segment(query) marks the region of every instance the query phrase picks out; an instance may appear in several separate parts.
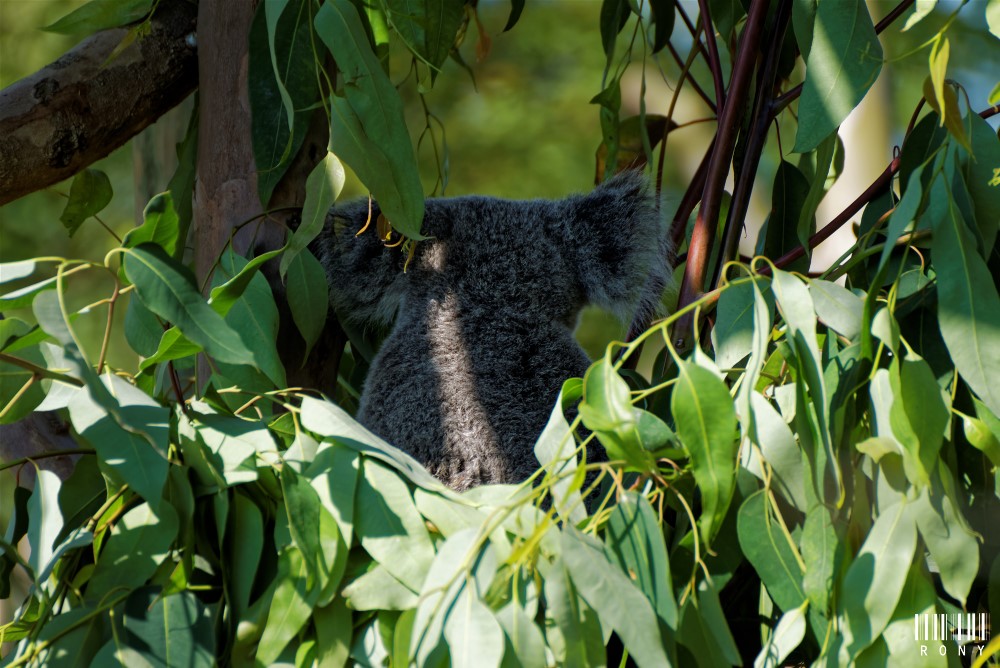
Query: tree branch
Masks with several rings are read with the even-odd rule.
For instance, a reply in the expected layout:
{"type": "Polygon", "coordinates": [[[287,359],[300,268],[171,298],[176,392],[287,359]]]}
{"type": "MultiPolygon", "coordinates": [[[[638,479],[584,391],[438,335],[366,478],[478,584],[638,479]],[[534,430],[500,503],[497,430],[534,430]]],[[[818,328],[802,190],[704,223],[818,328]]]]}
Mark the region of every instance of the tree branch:
{"type": "Polygon", "coordinates": [[[716,223],[721,207],[722,192],[728,173],[739,126],[754,69],[767,7],[767,0],[753,0],[747,22],[735,60],[729,95],[729,101],[722,110],[718,128],[717,140],[709,162],[705,186],[689,249],[684,279],[681,290],[679,308],[698,298],[704,288],[708,256],[714,240],[716,223]]]}
{"type": "Polygon", "coordinates": [[[723,243],[712,286],[718,285],[725,263],[736,256],[739,234],[743,227],[760,159],[767,137],[771,122],[769,106],[777,81],[777,67],[790,15],[791,0],[782,0],[778,6],[768,38],[765,60],[759,72],[751,123],[746,142],[745,159],[737,168],[738,172],[724,232],[723,243]]]}
{"type": "MultiPolygon", "coordinates": [[[[814,248],[831,236],[852,218],[862,207],[882,193],[891,183],[892,178],[899,169],[900,159],[895,157],[890,163],[882,174],[852,203],[825,226],[810,237],[807,244],[810,249],[814,248]]],[[[800,246],[790,251],[773,262],[776,266],[781,269],[805,255],[806,247],[800,246]]],[[[977,113],[981,118],[987,119],[1000,113],[1000,104],[996,104],[977,113]]],[[[766,267],[760,272],[766,275],[770,273],[770,268],[766,267]]]]}
{"type": "Polygon", "coordinates": [[[715,102],[717,110],[721,112],[725,106],[725,88],[715,34],[714,27],[712,23],[707,0],[699,0],[700,18],[705,36],[707,51],[707,58],[712,75],[716,98],[715,102]]]}
{"type": "Polygon", "coordinates": [[[197,86],[197,56],[194,44],[195,8],[185,0],[162,0],[149,23],[149,32],[115,54],[129,33],[129,28],[110,29],[94,34],[44,69],[0,91],[0,205],[66,179],[116,149],[190,94],[197,86]]]}

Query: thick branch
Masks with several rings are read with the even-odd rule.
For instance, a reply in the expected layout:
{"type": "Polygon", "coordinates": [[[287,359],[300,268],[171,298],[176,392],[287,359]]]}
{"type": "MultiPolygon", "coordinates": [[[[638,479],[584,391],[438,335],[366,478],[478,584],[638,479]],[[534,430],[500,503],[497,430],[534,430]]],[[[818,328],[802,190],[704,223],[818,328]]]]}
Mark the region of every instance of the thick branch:
{"type": "Polygon", "coordinates": [[[44,69],[0,91],[0,205],[68,178],[125,143],[197,88],[197,62],[194,38],[196,8],[185,0],[163,0],[150,22],[150,31],[114,55],[128,34],[128,28],[109,29],[93,35],[44,69]]]}

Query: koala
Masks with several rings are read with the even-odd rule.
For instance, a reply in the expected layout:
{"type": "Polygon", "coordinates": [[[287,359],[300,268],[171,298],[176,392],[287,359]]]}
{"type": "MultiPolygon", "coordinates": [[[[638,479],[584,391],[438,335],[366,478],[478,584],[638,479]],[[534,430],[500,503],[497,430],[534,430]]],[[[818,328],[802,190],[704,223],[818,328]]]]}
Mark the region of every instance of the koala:
{"type": "Polygon", "coordinates": [[[358,324],[394,324],[370,366],[356,418],[367,428],[416,458],[434,475],[456,491],[488,483],[517,483],[527,478],[539,467],[532,448],[546,423],[564,380],[583,376],[591,362],[572,336],[578,315],[588,303],[608,309],[624,321],[653,315],[669,277],[667,235],[642,172],[622,172],[590,193],[559,200],[516,201],[480,196],[428,199],[422,232],[430,238],[419,243],[405,273],[406,253],[385,246],[373,229],[380,209],[372,203],[371,228],[357,235],[369,219],[369,200],[337,205],[329,212],[324,231],[310,247],[328,273],[332,306],[358,324]]]}

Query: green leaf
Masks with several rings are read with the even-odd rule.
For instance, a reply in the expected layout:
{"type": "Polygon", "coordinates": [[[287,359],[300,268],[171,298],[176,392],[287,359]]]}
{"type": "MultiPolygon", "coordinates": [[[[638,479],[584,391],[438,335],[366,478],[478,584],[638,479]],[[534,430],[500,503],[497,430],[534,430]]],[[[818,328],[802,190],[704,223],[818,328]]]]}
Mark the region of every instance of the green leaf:
{"type": "Polygon", "coordinates": [[[21,261],[0,263],[0,284],[25,278],[33,274],[38,268],[38,262],[34,259],[21,261]]]}
{"type": "Polygon", "coordinates": [[[167,256],[160,247],[149,244],[143,244],[127,251],[125,270],[130,281],[135,285],[139,297],[147,308],[161,318],[174,324],[188,339],[201,346],[211,356],[219,361],[237,364],[255,364],[255,354],[245,345],[238,332],[232,329],[206,302],[198,292],[193,278],[186,269],[167,256]]]}
{"type": "Polygon", "coordinates": [[[314,608],[312,619],[316,630],[317,654],[317,664],[322,668],[330,666],[345,666],[349,657],[352,628],[352,614],[345,601],[342,597],[337,597],[328,606],[314,608]]]}
{"type": "Polygon", "coordinates": [[[716,364],[720,369],[731,369],[751,352],[754,330],[754,284],[750,282],[731,284],[720,295],[716,312],[716,322],[711,332],[716,364]]]}
{"type": "Polygon", "coordinates": [[[681,619],[677,638],[680,645],[679,658],[683,661],[687,659],[683,665],[696,665],[702,668],[713,668],[740,665],[740,656],[722,610],[717,590],[709,580],[699,582],[697,596],[690,596],[683,606],[680,613],[681,619]]]}
{"type": "Polygon", "coordinates": [[[577,471],[576,441],[571,432],[564,414],[563,404],[568,394],[573,394],[573,389],[581,387],[578,381],[571,379],[564,382],[546,425],[533,448],[535,457],[543,467],[552,466],[549,475],[559,479],[551,488],[554,504],[557,509],[571,508],[567,519],[575,525],[586,518],[586,510],[580,502],[579,486],[583,483],[581,478],[578,482],[576,475],[570,475],[577,471]]]}
{"type": "Polygon", "coordinates": [[[881,255],[879,263],[880,270],[886,265],[895,246],[894,245],[904,232],[910,229],[916,219],[923,196],[921,176],[923,169],[922,165],[917,165],[910,175],[901,198],[890,217],[886,233],[886,243],[881,255]]]}
{"type": "Polygon", "coordinates": [[[770,596],[783,612],[789,612],[801,606],[806,599],[802,584],[803,571],[802,559],[770,508],[766,490],[760,490],[747,497],[739,510],[737,524],[739,543],[745,555],[759,575],[770,596]]]}
{"type": "Polygon", "coordinates": [[[802,202],[796,227],[798,241],[804,248],[809,249],[809,238],[816,230],[816,213],[820,203],[825,194],[827,181],[837,148],[839,140],[838,135],[834,133],[819,143],[815,155],[815,169],[809,181],[808,190],[802,202]]]}
{"type": "Polygon", "coordinates": [[[310,3],[296,2],[290,11],[281,11],[289,4],[285,2],[264,2],[259,8],[252,24],[249,38],[248,91],[251,113],[251,138],[258,178],[258,191],[262,204],[267,205],[275,188],[282,179],[304,142],[314,106],[319,100],[317,61],[312,40],[310,3]]]}
{"type": "Polygon", "coordinates": [[[937,178],[932,186],[929,208],[944,207],[933,215],[929,210],[933,231],[932,248],[938,275],[938,321],[943,339],[959,373],[970,387],[995,414],[1000,414],[1000,387],[994,380],[1000,377],[1000,348],[996,334],[1000,329],[1000,296],[986,264],[977,252],[974,238],[953,199],[945,179],[937,178]]]}
{"type": "Polygon", "coordinates": [[[789,361],[797,369],[800,379],[795,385],[796,406],[795,417],[800,440],[805,439],[806,456],[812,460],[814,489],[819,497],[833,496],[838,505],[845,494],[841,472],[837,460],[829,425],[827,392],[816,335],[816,319],[812,297],[804,283],[792,274],[775,269],[772,288],[787,325],[786,339],[794,354],[789,361]],[[833,487],[829,490],[826,483],[831,483],[833,487]]]}
{"type": "Polygon", "coordinates": [[[603,0],[600,12],[600,28],[601,40],[606,58],[610,61],[614,54],[617,37],[626,24],[630,14],[629,6],[627,0],[603,0]]]}
{"type": "Polygon", "coordinates": [[[227,584],[228,601],[232,608],[233,618],[242,620],[248,610],[254,582],[262,556],[264,538],[263,533],[263,518],[260,508],[244,494],[237,492],[232,495],[231,511],[228,517],[227,542],[223,544],[230,547],[229,557],[221,561],[223,575],[227,584]]]}
{"type": "Polygon", "coordinates": [[[540,630],[531,617],[520,604],[520,601],[513,601],[496,613],[496,617],[504,631],[507,641],[504,657],[504,665],[536,666],[545,665],[545,640],[540,630]]]}
{"type": "Polygon", "coordinates": [[[607,356],[591,366],[585,375],[583,386],[583,399],[578,407],[585,426],[596,433],[598,438],[612,460],[623,460],[631,468],[640,471],[648,471],[655,468],[655,458],[652,453],[666,444],[673,436],[668,427],[656,415],[632,406],[629,388],[625,380],[617,373],[611,359],[607,356]]]}
{"type": "MultiPolygon", "coordinates": [[[[225,317],[232,307],[248,288],[262,265],[282,253],[284,248],[263,253],[246,262],[231,278],[211,289],[209,303],[216,312],[225,317]]],[[[233,258],[231,262],[240,263],[233,258]]]]}
{"type": "Polygon", "coordinates": [[[35,296],[42,291],[55,289],[58,278],[58,276],[54,276],[28,286],[23,287],[0,296],[0,310],[7,311],[15,309],[22,308],[32,305],[35,296]]]}
{"type": "Polygon", "coordinates": [[[304,396],[301,408],[301,418],[303,427],[317,434],[322,438],[330,438],[356,451],[386,463],[405,474],[409,481],[426,489],[451,494],[450,490],[434,477],[412,457],[392,446],[370,432],[342,409],[333,403],[304,396]]]}
{"type": "MultiPolygon", "coordinates": [[[[159,321],[142,303],[137,297],[129,297],[124,326],[124,333],[129,346],[141,356],[148,358],[156,354],[165,333],[159,321]]],[[[178,330],[174,329],[177,338],[182,338],[178,330]]],[[[191,344],[195,352],[201,349],[191,344]]]]}
{"type": "Polygon", "coordinates": [[[690,456],[693,475],[702,495],[702,513],[698,523],[704,541],[709,547],[727,512],[735,487],[738,448],[736,416],[732,398],[724,383],[710,371],[689,362],[679,362],[678,367],[678,380],[671,399],[671,410],[675,420],[677,434],[690,456]]]}
{"type": "Polygon", "coordinates": [[[813,607],[813,611],[824,617],[828,616],[830,602],[834,593],[835,585],[834,578],[843,557],[844,547],[839,541],[829,509],[818,504],[808,509],[802,530],[800,545],[801,556],[806,566],[802,582],[802,588],[813,607]]]}
{"type": "Polygon", "coordinates": [[[307,586],[312,588],[317,581],[319,574],[319,562],[321,558],[320,541],[320,517],[321,507],[318,495],[308,482],[295,474],[294,469],[286,465],[282,470],[280,477],[283,497],[292,539],[299,550],[308,574],[307,586]]]}
{"type": "Polygon", "coordinates": [[[486,668],[499,666],[504,652],[504,635],[499,623],[488,606],[480,599],[481,593],[466,585],[458,595],[450,608],[444,623],[444,635],[447,642],[451,665],[457,668],[486,668]]]}
{"type": "Polygon", "coordinates": [[[329,288],[327,276],[323,267],[310,251],[302,250],[288,268],[286,297],[295,323],[305,342],[303,354],[303,364],[325,328],[329,306],[329,288]]]}
{"type": "Polygon", "coordinates": [[[153,0],[91,0],[42,30],[50,32],[65,34],[91,34],[109,28],[118,27],[139,20],[149,13],[153,0]]]}
{"type": "Polygon", "coordinates": [[[916,549],[917,530],[909,504],[901,501],[884,510],[876,519],[866,539],[844,577],[839,608],[843,620],[844,650],[852,659],[878,638],[888,623],[900,599],[916,549]]]}
{"type": "Polygon", "coordinates": [[[654,35],[651,53],[655,54],[665,47],[669,41],[674,26],[676,14],[673,2],[670,0],[651,0],[650,5],[650,9],[652,13],[652,20],[654,24],[654,35]]]}
{"type": "Polygon", "coordinates": [[[40,574],[45,566],[50,562],[55,552],[55,541],[63,527],[63,518],[58,501],[59,490],[62,482],[56,474],[48,470],[40,469],[35,464],[35,486],[27,505],[28,522],[27,537],[31,551],[28,562],[35,574],[40,574]]]}
{"type": "MultiPolygon", "coordinates": [[[[139,370],[143,371],[160,363],[180,359],[194,355],[202,350],[202,348],[188,340],[176,327],[172,327],[163,332],[154,353],[140,363],[139,370]]],[[[140,302],[136,302],[144,309],[140,302]]]]}
{"type": "Polygon", "coordinates": [[[257,649],[256,661],[266,666],[274,663],[285,648],[306,624],[313,612],[313,605],[319,590],[314,590],[310,593],[306,583],[307,575],[307,568],[300,552],[292,546],[281,551],[278,558],[278,570],[275,580],[277,584],[268,612],[266,624],[257,649]]]}
{"type": "Polygon", "coordinates": [[[988,0],[985,11],[988,26],[990,31],[995,37],[1000,38],[1000,1],[996,0],[988,0]]]}
{"type": "Polygon", "coordinates": [[[581,600],[561,557],[552,565],[543,582],[546,607],[545,633],[547,642],[558,664],[570,666],[601,665],[606,659],[601,625],[594,610],[581,600]]]}
{"type": "MultiPolygon", "coordinates": [[[[339,196],[344,184],[345,172],[340,160],[332,153],[327,153],[325,157],[319,162],[306,179],[306,193],[302,211],[301,222],[289,240],[286,251],[281,260],[280,267],[280,276],[285,276],[293,262],[322,231],[330,209],[334,202],[339,196]]],[[[324,274],[321,282],[325,285],[327,281],[324,274]]],[[[289,294],[293,294],[290,287],[289,294]]]]}
{"type": "Polygon", "coordinates": [[[424,665],[446,637],[453,660],[467,666],[474,659],[476,643],[481,645],[483,665],[499,665],[504,646],[502,630],[488,609],[481,603],[497,571],[496,557],[489,543],[480,548],[477,541],[478,529],[468,529],[449,537],[440,547],[423,583],[412,632],[411,648],[418,665],[424,665]]]}
{"type": "Polygon", "coordinates": [[[609,563],[600,543],[572,528],[567,528],[562,533],[560,542],[566,567],[579,594],[597,613],[603,625],[612,628],[618,634],[629,653],[639,665],[666,666],[672,665],[665,653],[656,616],[650,603],[620,570],[609,563]]]}
{"type": "Polygon", "coordinates": [[[790,428],[774,407],[764,396],[757,392],[750,394],[750,405],[753,417],[754,429],[751,440],[755,447],[746,447],[742,455],[743,467],[763,481],[770,479],[771,488],[800,510],[806,509],[807,501],[801,451],[790,428]],[[761,459],[770,466],[770,475],[765,471],[761,459]]]}
{"type": "Polygon", "coordinates": [[[806,76],[798,108],[799,126],[793,151],[801,153],[814,149],[835,130],[860,101],[877,78],[882,66],[882,49],[864,0],[843,0],[839,2],[820,2],[817,9],[811,44],[806,59],[806,76]]]}
{"type": "Polygon", "coordinates": [[[132,248],[143,243],[152,243],[158,245],[170,256],[177,257],[179,252],[183,247],[184,240],[179,238],[179,219],[173,203],[173,197],[170,191],[153,196],[145,208],[143,214],[144,221],[142,225],[129,231],[123,239],[122,246],[126,248],[132,248]]]}
{"type": "Polygon", "coordinates": [[[932,12],[937,4],[937,0],[916,0],[914,13],[907,19],[902,30],[904,32],[908,30],[922,20],[932,12]]]}
{"type": "Polygon", "coordinates": [[[432,82],[455,45],[457,35],[465,15],[463,0],[388,0],[387,5],[392,24],[409,49],[430,66],[432,82]]]}
{"type": "Polygon", "coordinates": [[[993,250],[1000,225],[995,212],[1000,211],[1000,184],[997,180],[997,171],[1000,167],[1000,139],[990,125],[976,113],[969,113],[962,119],[962,123],[970,128],[970,143],[973,148],[973,153],[970,157],[964,151],[960,152],[960,166],[972,203],[977,226],[983,238],[983,248],[984,254],[993,250]]]}
{"type": "Polygon", "coordinates": [[[375,564],[373,568],[367,571],[346,585],[341,592],[343,597],[349,602],[351,609],[360,611],[379,610],[406,610],[414,608],[418,602],[418,595],[397,579],[382,564],[375,564]]]}
{"type": "Polygon", "coordinates": [[[816,16],[818,0],[793,0],[792,9],[792,22],[794,34],[801,53],[804,57],[808,57],[811,47],[812,37],[816,16]]]}
{"type": "MultiPolygon", "coordinates": [[[[62,668],[81,668],[94,665],[108,665],[100,663],[97,653],[110,632],[107,623],[108,614],[95,614],[96,610],[93,606],[82,605],[71,609],[65,609],[59,614],[55,616],[39,630],[37,641],[50,644],[36,659],[37,664],[62,668]]],[[[116,606],[113,610],[115,615],[121,610],[121,606],[116,606]]],[[[5,634],[5,639],[12,638],[13,634],[5,634]]]]}
{"type": "Polygon", "coordinates": [[[423,239],[420,228],[424,213],[424,198],[413,149],[405,124],[402,101],[372,51],[356,10],[349,0],[333,0],[323,4],[315,19],[316,32],[333,55],[343,78],[345,98],[336,95],[331,98],[331,149],[350,166],[377,199],[382,212],[397,231],[414,240],[423,239]]]}
{"type": "MultiPolygon", "coordinates": [[[[114,477],[127,484],[138,494],[155,508],[160,504],[168,473],[169,464],[165,457],[165,452],[158,451],[149,441],[132,431],[125,429],[108,410],[94,399],[89,391],[83,390],[74,395],[68,405],[70,419],[76,432],[94,447],[105,473],[111,473],[114,477]]],[[[150,413],[158,422],[163,413],[155,410],[150,413]]]]}
{"type": "Polygon", "coordinates": [[[155,513],[148,504],[143,504],[127,512],[115,525],[101,552],[87,589],[86,600],[96,604],[115,588],[132,589],[145,584],[167,557],[178,532],[178,519],[173,507],[163,502],[155,513]]]}
{"type": "Polygon", "coordinates": [[[511,0],[511,10],[507,22],[502,32],[510,31],[518,21],[525,5],[525,0],[511,0]]]}
{"type": "Polygon", "coordinates": [[[360,466],[360,457],[356,451],[338,444],[322,444],[304,475],[309,478],[320,499],[321,504],[335,519],[346,544],[351,546],[354,530],[354,502],[360,466]]]}
{"type": "Polygon", "coordinates": [[[978,419],[968,416],[963,416],[965,435],[970,444],[984,453],[994,466],[1000,466],[1000,422],[979,400],[974,400],[978,419]]]}
{"type": "Polygon", "coordinates": [[[979,549],[976,537],[961,514],[960,503],[954,492],[951,471],[941,462],[931,485],[923,489],[914,503],[914,508],[917,526],[934,562],[937,566],[943,588],[954,599],[964,604],[979,570],[979,549]]]}
{"type": "MultiPolygon", "coordinates": [[[[225,316],[225,323],[234,331],[239,333],[240,338],[252,348],[255,368],[263,372],[275,387],[282,388],[287,386],[285,371],[278,354],[276,344],[279,326],[279,316],[273,293],[264,276],[259,273],[251,277],[245,290],[229,309],[225,316]]],[[[217,270],[213,276],[213,286],[230,278],[238,276],[248,263],[246,259],[228,250],[220,258],[217,270]]],[[[235,376],[233,372],[220,364],[220,371],[226,376],[235,376]]]]}
{"type": "MultiPolygon", "coordinates": [[[[950,665],[948,654],[955,655],[952,638],[937,640],[923,638],[923,629],[918,630],[920,642],[916,643],[914,624],[916,618],[920,620],[938,612],[937,597],[933,585],[919,567],[914,565],[910,570],[898,604],[878,643],[859,655],[857,663],[858,668],[872,668],[893,664],[893,660],[904,656],[907,667],[919,668],[943,668],[950,665]],[[928,651],[913,652],[915,645],[925,645],[928,651]],[[884,651],[884,655],[880,656],[880,650],[884,651]]],[[[976,651],[967,645],[967,650],[971,655],[976,651]]]]}
{"type": "Polygon", "coordinates": [[[851,341],[855,340],[859,337],[862,325],[862,312],[865,300],[845,288],[833,282],[818,279],[814,279],[809,282],[809,290],[813,300],[817,315],[822,322],[851,341]]]}
{"type": "MultiPolygon", "coordinates": [[[[214,666],[216,653],[212,614],[192,592],[182,592],[168,596],[162,596],[156,587],[149,587],[132,593],[126,602],[122,622],[126,631],[123,644],[144,660],[144,665],[157,666],[182,666],[196,668],[214,666]]],[[[130,660],[128,665],[136,665],[130,660]]]]}
{"type": "MultiPolygon", "coordinates": [[[[944,112],[948,106],[944,96],[945,81],[950,51],[950,43],[947,37],[941,37],[935,41],[930,53],[929,62],[930,76],[934,93],[934,98],[937,103],[935,108],[944,112]]],[[[945,122],[944,113],[942,113],[942,124],[945,122]]]]}
{"type": "Polygon", "coordinates": [[[108,177],[104,172],[94,169],[85,169],[77,174],[72,181],[68,201],[61,215],[60,220],[72,236],[86,219],[100,212],[109,204],[113,196],[113,191],[108,177]]]}
{"type": "Polygon", "coordinates": [[[357,489],[355,526],[360,543],[372,557],[398,579],[414,591],[420,591],[428,570],[434,557],[434,549],[425,525],[414,504],[410,491],[399,475],[370,460],[365,460],[357,489]]]}
{"type": "Polygon", "coordinates": [[[670,566],[659,520],[646,498],[633,492],[627,492],[619,501],[612,511],[608,521],[605,538],[608,548],[622,570],[648,598],[657,615],[668,628],[677,629],[677,606],[674,597],[670,566]]]}
{"type": "Polygon", "coordinates": [[[949,409],[945,406],[933,371],[925,361],[914,353],[909,353],[901,362],[898,356],[894,358],[889,370],[890,386],[894,397],[890,412],[890,423],[892,432],[908,454],[903,460],[906,473],[911,482],[921,487],[927,485],[937,463],[939,451],[943,442],[945,428],[949,421],[949,409]]]}
{"type": "MultiPolygon", "coordinates": [[[[810,187],[810,182],[798,168],[786,161],[782,161],[775,176],[772,194],[772,209],[758,238],[757,253],[772,257],[778,257],[798,246],[798,228],[801,215],[804,210],[810,187]]],[[[790,265],[791,270],[805,270],[808,266],[808,258],[804,258],[790,265]]]]}
{"type": "Polygon", "coordinates": [[[799,646],[805,637],[806,627],[806,609],[809,603],[803,603],[802,605],[787,612],[781,618],[754,662],[754,668],[775,668],[781,665],[791,652],[799,646]]]}

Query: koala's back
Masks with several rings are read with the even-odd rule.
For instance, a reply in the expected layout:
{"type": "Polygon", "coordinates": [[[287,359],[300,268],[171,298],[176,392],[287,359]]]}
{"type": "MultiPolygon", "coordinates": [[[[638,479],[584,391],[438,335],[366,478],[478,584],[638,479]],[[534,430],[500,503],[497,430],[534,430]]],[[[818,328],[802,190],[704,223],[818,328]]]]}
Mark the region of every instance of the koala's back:
{"type": "Polygon", "coordinates": [[[590,361],[564,324],[545,322],[526,323],[523,319],[508,319],[501,313],[489,318],[483,311],[476,316],[465,310],[454,292],[404,305],[397,324],[373,362],[364,390],[358,420],[419,460],[437,477],[457,490],[492,482],[515,482],[528,478],[538,465],[533,455],[533,443],[544,427],[564,379],[584,374],[590,361]]]}
{"type": "Polygon", "coordinates": [[[428,200],[423,230],[431,239],[421,242],[406,273],[400,249],[386,247],[372,232],[356,235],[379,210],[364,202],[337,207],[313,249],[326,269],[331,287],[331,302],[338,311],[360,323],[394,323],[369,371],[357,417],[363,425],[413,456],[450,487],[461,490],[478,484],[519,482],[530,476],[538,466],[532,447],[546,424],[564,379],[584,374],[590,361],[574,339],[572,331],[580,310],[589,302],[613,310],[624,320],[654,311],[668,276],[666,236],[641,174],[619,175],[588,195],[558,200],[514,201],[483,197],[428,200]]]}

